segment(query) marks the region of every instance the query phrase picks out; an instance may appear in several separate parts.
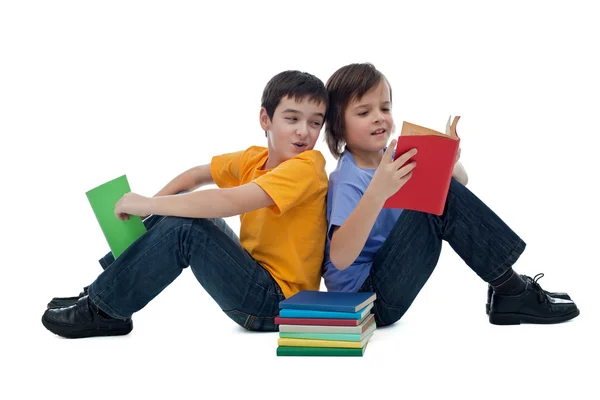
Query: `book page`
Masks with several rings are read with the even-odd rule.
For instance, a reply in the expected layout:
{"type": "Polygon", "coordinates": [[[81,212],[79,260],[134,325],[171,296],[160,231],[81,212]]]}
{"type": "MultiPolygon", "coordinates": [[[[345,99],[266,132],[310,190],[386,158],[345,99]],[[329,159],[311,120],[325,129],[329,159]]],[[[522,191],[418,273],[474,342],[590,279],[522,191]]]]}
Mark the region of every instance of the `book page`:
{"type": "Polygon", "coordinates": [[[454,117],[453,123],[450,123],[451,119],[451,115],[447,122],[446,129],[446,133],[443,133],[421,126],[404,121],[403,122],[401,133],[400,136],[438,136],[455,140],[459,139],[456,133],[456,126],[460,116],[454,117]]]}

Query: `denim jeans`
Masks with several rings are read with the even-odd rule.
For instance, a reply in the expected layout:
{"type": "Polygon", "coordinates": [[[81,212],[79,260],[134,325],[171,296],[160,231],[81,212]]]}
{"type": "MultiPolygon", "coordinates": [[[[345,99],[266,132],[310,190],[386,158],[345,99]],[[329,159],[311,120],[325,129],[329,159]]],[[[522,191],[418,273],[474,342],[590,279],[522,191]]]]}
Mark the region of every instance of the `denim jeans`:
{"type": "Polygon", "coordinates": [[[409,210],[403,211],[394,227],[377,254],[368,277],[359,291],[374,291],[377,296],[374,306],[374,312],[377,324],[383,326],[392,324],[399,320],[409,308],[435,268],[439,258],[442,246],[442,239],[446,241],[468,266],[484,280],[489,282],[499,277],[513,265],[524,250],[526,244],[490,209],[466,187],[452,179],[442,216],[409,210]]]}
{"type": "Polygon", "coordinates": [[[222,219],[197,219],[153,215],[144,220],[147,231],[115,260],[110,252],[99,261],[104,270],[88,288],[90,300],[103,311],[114,318],[125,319],[141,309],[180,275],[183,269],[189,266],[199,282],[230,318],[245,329],[259,331],[278,331],[273,319],[278,315],[280,301],[285,298],[279,286],[269,273],[242,248],[236,235],[222,219]]]}

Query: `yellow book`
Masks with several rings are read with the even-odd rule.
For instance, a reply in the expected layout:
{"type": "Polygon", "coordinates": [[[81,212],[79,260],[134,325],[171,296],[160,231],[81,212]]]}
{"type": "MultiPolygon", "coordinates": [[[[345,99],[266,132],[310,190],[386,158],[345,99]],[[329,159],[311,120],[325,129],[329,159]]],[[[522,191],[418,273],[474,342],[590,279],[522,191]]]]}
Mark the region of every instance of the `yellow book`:
{"type": "Polygon", "coordinates": [[[372,335],[372,333],[359,342],[340,341],[330,340],[320,340],[306,339],[284,338],[278,338],[278,346],[310,347],[319,347],[342,348],[360,348],[364,347],[372,335]]]}

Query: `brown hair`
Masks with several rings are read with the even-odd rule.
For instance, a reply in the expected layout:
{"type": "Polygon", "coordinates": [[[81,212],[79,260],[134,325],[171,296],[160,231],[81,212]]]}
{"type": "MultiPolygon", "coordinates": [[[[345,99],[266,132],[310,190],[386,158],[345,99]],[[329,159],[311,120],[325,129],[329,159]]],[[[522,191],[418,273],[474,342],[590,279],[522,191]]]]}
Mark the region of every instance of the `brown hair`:
{"type": "Polygon", "coordinates": [[[267,84],[264,88],[260,106],[265,108],[269,118],[272,119],[275,111],[282,98],[287,97],[294,98],[297,102],[307,97],[309,100],[319,104],[323,103],[327,108],[328,96],[325,86],[321,80],[315,76],[308,73],[295,70],[288,70],[275,75],[267,84]]]}
{"type": "Polygon", "coordinates": [[[347,65],[337,70],[329,79],[326,85],[329,95],[329,109],[326,117],[325,138],[330,151],[337,160],[342,153],[345,142],[344,136],[345,128],[345,121],[344,114],[346,108],[351,101],[362,98],[368,92],[375,87],[383,80],[387,83],[390,90],[390,102],[392,93],[391,87],[385,76],[370,63],[356,63],[347,65]]]}

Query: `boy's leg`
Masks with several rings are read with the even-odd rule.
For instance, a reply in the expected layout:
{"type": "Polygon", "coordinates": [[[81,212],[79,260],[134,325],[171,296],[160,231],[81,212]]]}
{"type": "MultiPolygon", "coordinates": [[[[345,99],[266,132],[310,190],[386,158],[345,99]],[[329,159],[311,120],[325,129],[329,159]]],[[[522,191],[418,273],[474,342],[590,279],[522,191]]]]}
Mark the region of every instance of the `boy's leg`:
{"type": "MultiPolygon", "coordinates": [[[[154,226],[161,220],[166,217],[164,216],[156,215],[152,215],[143,220],[144,226],[148,232],[154,226]]],[[[105,270],[111,265],[114,260],[113,254],[109,251],[107,254],[98,260],[103,270],[105,270]]]]}
{"type": "MultiPolygon", "coordinates": [[[[47,308],[53,308],[66,307],[76,303],[78,299],[88,294],[88,286],[85,286],[81,292],[77,296],[67,297],[55,297],[48,303],[47,308]]],[[[146,230],[150,230],[157,222],[161,220],[164,216],[152,215],[148,217],[143,221],[146,228],[146,230]]],[[[103,270],[104,270],[110,266],[114,260],[113,254],[109,251],[106,255],[99,260],[99,262],[103,270]]]]}
{"type": "MultiPolygon", "coordinates": [[[[442,240],[446,240],[471,269],[487,282],[495,281],[509,271],[525,248],[525,243],[490,209],[463,185],[452,179],[443,215],[439,216],[408,210],[403,211],[397,223],[375,258],[370,275],[361,290],[372,290],[378,292],[375,307],[379,325],[392,324],[401,318],[410,306],[436,266],[441,250],[442,240]]],[[[513,304],[509,307],[519,307],[519,301],[527,306],[519,309],[524,311],[527,307],[533,308],[526,312],[549,318],[545,322],[558,322],[557,318],[573,319],[576,308],[574,304],[549,304],[540,293],[541,288],[528,282],[523,297],[511,296],[513,304]],[[535,299],[535,304],[529,304],[535,299]]],[[[541,322],[525,318],[522,322],[541,322]]]]}
{"type": "Polygon", "coordinates": [[[95,316],[104,314],[118,320],[124,320],[143,307],[167,286],[189,265],[200,282],[226,313],[239,324],[250,330],[277,330],[274,319],[278,312],[278,304],[284,297],[278,286],[267,271],[263,268],[212,220],[168,217],[162,219],[131,246],[100,275],[89,287],[89,296],[82,297],[76,305],[67,308],[47,310],[43,318],[45,326],[54,332],[64,336],[79,337],[104,335],[110,328],[110,321],[95,316]],[[97,307],[101,312],[92,315],[93,321],[87,315],[79,316],[85,309],[82,303],[91,302],[91,309],[97,307]]]}

